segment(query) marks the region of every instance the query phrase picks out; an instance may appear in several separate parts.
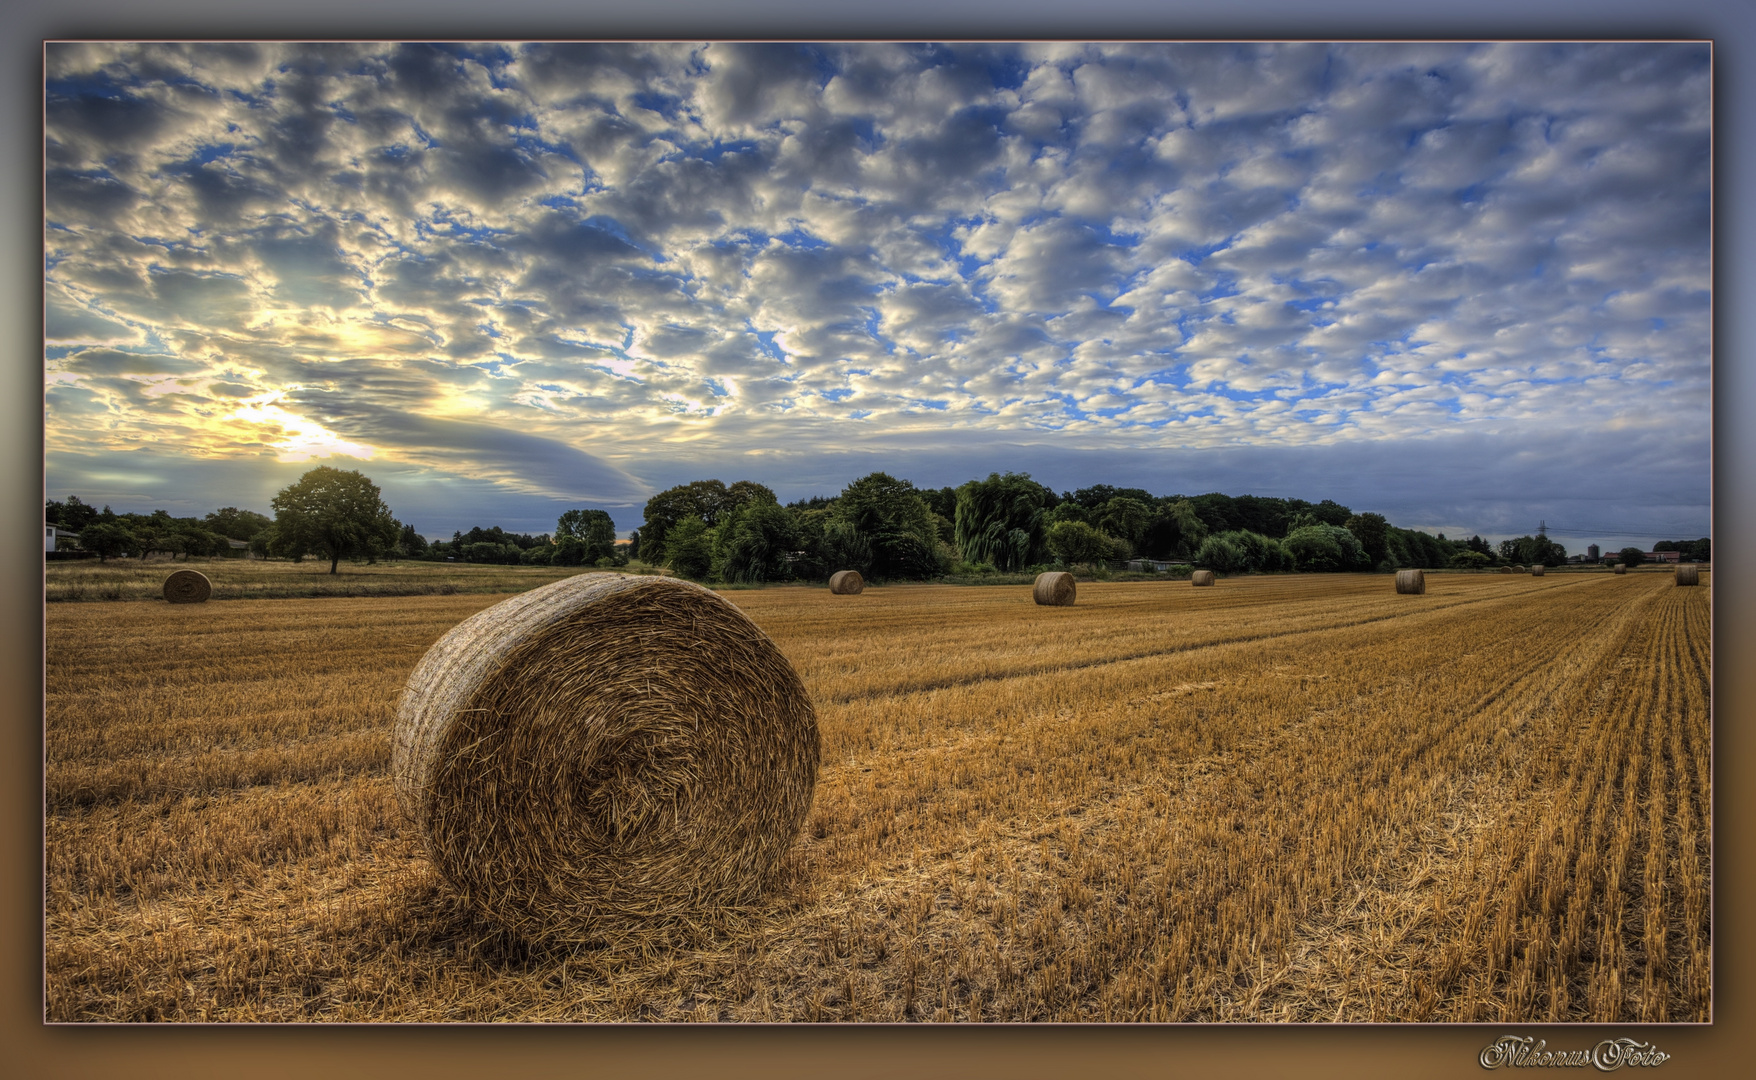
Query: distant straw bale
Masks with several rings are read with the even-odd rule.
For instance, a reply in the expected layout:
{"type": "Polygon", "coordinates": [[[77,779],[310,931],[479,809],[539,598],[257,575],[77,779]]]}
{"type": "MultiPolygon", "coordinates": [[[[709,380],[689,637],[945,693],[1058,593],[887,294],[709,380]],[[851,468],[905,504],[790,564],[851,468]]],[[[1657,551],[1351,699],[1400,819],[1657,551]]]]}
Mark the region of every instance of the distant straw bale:
{"type": "Polygon", "coordinates": [[[1051,572],[1040,573],[1034,582],[1033,595],[1036,604],[1047,606],[1068,606],[1075,604],[1076,584],[1072,574],[1065,572],[1051,572]]]}
{"type": "Polygon", "coordinates": [[[188,569],[179,569],[168,576],[163,583],[162,593],[165,600],[174,604],[204,603],[211,597],[212,589],[211,583],[205,575],[197,571],[188,569]]]}
{"type": "Polygon", "coordinates": [[[1530,572],[1532,576],[1544,576],[1545,570],[1545,566],[1541,564],[1533,564],[1530,568],[1530,572]]]}
{"type": "Polygon", "coordinates": [[[1617,564],[1614,568],[1614,573],[1618,575],[1626,574],[1627,568],[1625,564],[1617,564]]]}
{"type": "Polygon", "coordinates": [[[1515,573],[1515,568],[1511,566],[1501,566],[1499,572],[1503,574],[1510,574],[1515,573]]]}
{"type": "Polygon", "coordinates": [[[1399,594],[1424,594],[1426,590],[1423,571],[1419,569],[1403,569],[1397,571],[1395,581],[1395,591],[1399,594]]]}
{"type": "Polygon", "coordinates": [[[1192,572],[1191,581],[1192,586],[1213,586],[1216,580],[1214,571],[1205,569],[1199,569],[1192,572]]]}
{"type": "Polygon", "coordinates": [[[1675,572],[1675,585],[1680,586],[1695,586],[1699,584],[1699,567],[1692,565],[1679,565],[1675,572]]]}
{"type": "Polygon", "coordinates": [[[682,580],[619,574],[574,576],[505,600],[456,625],[426,653],[408,680],[394,725],[391,772],[399,798],[442,877],[483,917],[525,938],[592,941],[755,898],[794,840],[811,805],[819,756],[819,734],[813,705],[793,668],[770,639],[729,602],[704,588],[682,580]]]}
{"type": "Polygon", "coordinates": [[[833,594],[844,595],[856,595],[862,592],[864,587],[863,577],[856,571],[852,570],[845,570],[834,573],[831,577],[829,583],[830,590],[833,594]]]}

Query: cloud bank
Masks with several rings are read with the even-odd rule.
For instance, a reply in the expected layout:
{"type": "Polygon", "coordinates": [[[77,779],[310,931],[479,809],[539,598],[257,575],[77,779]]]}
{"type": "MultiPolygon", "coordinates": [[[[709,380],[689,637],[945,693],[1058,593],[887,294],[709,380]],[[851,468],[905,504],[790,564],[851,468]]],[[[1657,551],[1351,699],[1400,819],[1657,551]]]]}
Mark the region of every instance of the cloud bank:
{"type": "Polygon", "coordinates": [[[322,458],[535,500],[634,508],[685,464],[786,485],[827,454],[967,478],[1026,459],[1136,462],[1177,491],[1208,462],[1296,460],[1368,483],[1407,522],[1455,515],[1422,497],[1406,446],[1470,446],[1485,474],[1512,478],[1491,500],[1540,509],[1554,469],[1598,468],[1578,459],[1529,461],[1532,448],[1568,445],[1576,455],[1658,444],[1705,533],[1710,365],[1710,53],[1706,44],[538,45],[49,45],[46,84],[46,417],[50,465],[156,449],[187,461],[294,463],[322,458]]]}

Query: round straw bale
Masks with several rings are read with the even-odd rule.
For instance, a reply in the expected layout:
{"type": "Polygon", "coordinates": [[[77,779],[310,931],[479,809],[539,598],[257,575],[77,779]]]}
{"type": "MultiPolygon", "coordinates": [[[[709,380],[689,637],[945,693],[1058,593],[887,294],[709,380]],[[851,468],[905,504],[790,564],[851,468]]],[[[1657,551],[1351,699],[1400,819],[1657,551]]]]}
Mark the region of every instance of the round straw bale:
{"type": "Polygon", "coordinates": [[[1514,566],[1502,566],[1500,569],[1500,573],[1505,574],[1511,574],[1515,572],[1514,566]]]}
{"type": "Polygon", "coordinates": [[[1545,566],[1542,564],[1533,564],[1530,568],[1530,572],[1532,576],[1544,576],[1545,570],[1545,566]]]}
{"type": "Polygon", "coordinates": [[[1211,586],[1215,584],[1215,572],[1207,569],[1199,569],[1192,572],[1191,581],[1192,586],[1211,586]]]}
{"type": "Polygon", "coordinates": [[[1627,573],[1627,568],[1625,564],[1616,564],[1614,568],[1614,574],[1621,575],[1627,573]]]}
{"type": "Polygon", "coordinates": [[[1403,569],[1397,571],[1395,581],[1395,591],[1399,594],[1425,594],[1424,572],[1420,569],[1403,569]]]}
{"type": "Polygon", "coordinates": [[[862,576],[855,570],[844,570],[834,573],[831,577],[829,583],[830,590],[833,594],[844,595],[857,595],[863,591],[864,584],[862,576]]]}
{"type": "Polygon", "coordinates": [[[1076,595],[1076,581],[1070,573],[1053,571],[1039,574],[1034,583],[1033,596],[1036,604],[1048,606],[1068,606],[1074,604],[1076,595]]]}
{"type": "Polygon", "coordinates": [[[201,603],[205,602],[210,598],[212,591],[211,583],[205,575],[197,571],[188,569],[179,569],[168,576],[163,583],[162,591],[164,599],[172,604],[201,603]]]}
{"type": "Polygon", "coordinates": [[[1679,586],[1695,586],[1699,584],[1699,568],[1694,565],[1679,565],[1675,572],[1675,584],[1679,586]]]}
{"type": "Polygon", "coordinates": [[[752,901],[795,838],[811,805],[819,757],[819,734],[813,706],[795,671],[771,640],[733,605],[702,586],[676,579],[591,573],[567,578],[503,601],[456,625],[425,654],[405,685],[394,727],[391,769],[398,796],[443,878],[482,916],[527,939],[602,940],[721,905],[752,901]]]}

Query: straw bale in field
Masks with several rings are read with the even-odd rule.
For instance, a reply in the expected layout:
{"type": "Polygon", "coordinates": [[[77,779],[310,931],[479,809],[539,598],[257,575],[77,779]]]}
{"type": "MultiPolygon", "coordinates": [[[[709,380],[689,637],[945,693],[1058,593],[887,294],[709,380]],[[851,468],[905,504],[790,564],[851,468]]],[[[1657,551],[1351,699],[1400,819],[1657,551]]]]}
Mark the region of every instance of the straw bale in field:
{"type": "Polygon", "coordinates": [[[753,900],[797,835],[811,803],[819,756],[819,734],[813,705],[793,668],[770,639],[727,600],[689,581],[625,574],[574,576],[508,599],[458,624],[426,653],[408,680],[395,720],[391,766],[398,796],[442,876],[481,915],[526,938],[591,941],[698,910],[753,900]]]}
{"type": "Polygon", "coordinates": [[[199,603],[205,602],[211,597],[212,587],[208,578],[200,572],[188,569],[179,569],[171,574],[165,579],[162,589],[164,600],[174,604],[199,603]]]}
{"type": "Polygon", "coordinates": [[[864,584],[862,576],[855,570],[844,570],[834,573],[831,577],[829,583],[830,590],[833,594],[844,595],[857,595],[863,591],[864,584]]]}
{"type": "Polygon", "coordinates": [[[1515,568],[1511,566],[1502,566],[1500,569],[1500,573],[1505,574],[1511,574],[1515,572],[1515,568]]]}
{"type": "Polygon", "coordinates": [[[1699,584],[1699,568],[1694,565],[1679,565],[1675,572],[1675,584],[1679,586],[1695,586],[1699,584]]]}
{"type": "Polygon", "coordinates": [[[1395,591],[1399,594],[1425,594],[1424,572],[1420,569],[1403,569],[1397,571],[1395,581],[1395,591]]]}
{"type": "Polygon", "coordinates": [[[1533,564],[1530,569],[1531,576],[1544,576],[1545,570],[1545,566],[1541,564],[1533,564]]]}
{"type": "Polygon", "coordinates": [[[1192,586],[1211,586],[1215,584],[1215,575],[1214,571],[1205,569],[1200,569],[1192,572],[1191,579],[1192,586]]]}
{"type": "Polygon", "coordinates": [[[1033,596],[1036,604],[1048,606],[1066,606],[1075,604],[1076,590],[1076,581],[1070,573],[1053,571],[1039,574],[1034,583],[1033,596]]]}
{"type": "Polygon", "coordinates": [[[1627,568],[1625,564],[1617,564],[1614,568],[1614,573],[1619,575],[1627,573],[1627,568]]]}

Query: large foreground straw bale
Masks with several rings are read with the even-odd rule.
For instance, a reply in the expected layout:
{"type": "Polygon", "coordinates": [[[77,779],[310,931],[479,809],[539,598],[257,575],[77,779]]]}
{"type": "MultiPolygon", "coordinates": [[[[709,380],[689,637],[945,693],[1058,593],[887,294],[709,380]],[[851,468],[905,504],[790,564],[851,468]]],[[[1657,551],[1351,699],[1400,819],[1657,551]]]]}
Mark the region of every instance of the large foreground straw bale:
{"type": "Polygon", "coordinates": [[[1545,572],[1545,566],[1541,564],[1533,564],[1530,568],[1530,572],[1532,576],[1544,576],[1545,572]]]}
{"type": "Polygon", "coordinates": [[[1053,571],[1039,574],[1034,583],[1033,596],[1036,604],[1048,606],[1067,606],[1075,604],[1076,592],[1076,581],[1070,573],[1053,571]]]}
{"type": "Polygon", "coordinates": [[[1192,572],[1191,579],[1192,586],[1211,586],[1215,584],[1215,575],[1214,571],[1205,569],[1199,569],[1192,572]]]}
{"type": "Polygon", "coordinates": [[[172,604],[201,603],[205,602],[211,597],[212,587],[208,578],[200,572],[188,569],[179,569],[168,576],[163,583],[162,592],[164,599],[172,604]]]}
{"type": "Polygon", "coordinates": [[[1695,565],[1679,565],[1675,572],[1675,584],[1679,586],[1695,586],[1699,584],[1699,568],[1695,565]]]}
{"type": "Polygon", "coordinates": [[[1425,594],[1424,572],[1420,569],[1403,569],[1397,571],[1395,581],[1395,591],[1399,594],[1425,594]]]}
{"type": "Polygon", "coordinates": [[[857,595],[863,591],[864,584],[862,576],[855,570],[844,570],[834,573],[830,578],[829,587],[832,594],[845,595],[857,595]]]}
{"type": "Polygon", "coordinates": [[[713,906],[751,901],[796,836],[810,807],[820,753],[814,707],[792,667],[771,640],[728,601],[685,580],[593,573],[568,578],[503,601],[455,626],[426,653],[408,680],[395,723],[391,769],[399,797],[443,877],[482,915],[524,937],[588,941],[713,906]]]}

